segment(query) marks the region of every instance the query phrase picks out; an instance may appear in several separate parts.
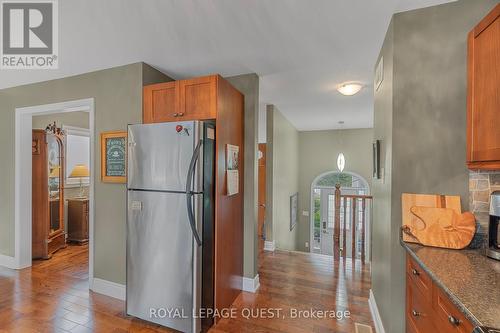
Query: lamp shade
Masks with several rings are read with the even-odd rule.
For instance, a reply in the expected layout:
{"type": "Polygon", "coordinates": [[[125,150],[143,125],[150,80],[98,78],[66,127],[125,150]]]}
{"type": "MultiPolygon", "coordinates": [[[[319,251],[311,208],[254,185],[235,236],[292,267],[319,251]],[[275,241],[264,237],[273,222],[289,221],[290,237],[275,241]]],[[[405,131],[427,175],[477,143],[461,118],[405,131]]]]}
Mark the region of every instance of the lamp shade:
{"type": "Polygon", "coordinates": [[[69,174],[69,178],[75,178],[88,177],[90,176],[90,172],[87,166],[82,164],[77,164],[73,169],[70,175],[69,174]]]}

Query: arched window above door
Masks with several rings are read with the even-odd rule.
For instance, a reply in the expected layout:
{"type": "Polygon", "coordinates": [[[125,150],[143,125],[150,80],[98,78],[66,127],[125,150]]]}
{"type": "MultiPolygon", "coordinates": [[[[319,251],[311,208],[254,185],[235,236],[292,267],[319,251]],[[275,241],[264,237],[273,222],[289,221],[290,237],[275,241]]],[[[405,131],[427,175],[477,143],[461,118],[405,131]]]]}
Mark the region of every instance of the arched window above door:
{"type": "Polygon", "coordinates": [[[346,172],[330,171],[320,175],[313,181],[312,186],[313,188],[324,187],[335,187],[338,183],[342,188],[359,189],[363,189],[365,193],[363,194],[368,194],[369,188],[367,181],[362,177],[354,173],[346,172]]]}

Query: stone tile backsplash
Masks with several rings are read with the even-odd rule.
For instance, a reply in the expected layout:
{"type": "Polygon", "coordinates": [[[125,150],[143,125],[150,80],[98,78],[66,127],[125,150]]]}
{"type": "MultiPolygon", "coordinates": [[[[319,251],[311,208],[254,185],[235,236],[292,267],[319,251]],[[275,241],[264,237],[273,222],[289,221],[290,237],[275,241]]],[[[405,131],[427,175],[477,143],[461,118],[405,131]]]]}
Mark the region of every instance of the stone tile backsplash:
{"type": "Polygon", "coordinates": [[[474,214],[479,227],[478,233],[486,235],[488,231],[489,217],[489,204],[490,194],[494,191],[500,191],[500,172],[471,171],[469,175],[469,203],[470,209],[474,214]]]}

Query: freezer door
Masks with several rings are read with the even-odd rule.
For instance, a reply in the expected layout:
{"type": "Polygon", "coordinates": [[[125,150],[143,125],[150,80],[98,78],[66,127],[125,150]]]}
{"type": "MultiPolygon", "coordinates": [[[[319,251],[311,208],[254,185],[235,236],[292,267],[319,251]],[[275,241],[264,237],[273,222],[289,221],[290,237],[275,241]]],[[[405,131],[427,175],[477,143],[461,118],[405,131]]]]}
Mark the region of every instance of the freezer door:
{"type": "MultiPolygon", "coordinates": [[[[198,332],[199,322],[192,319],[193,309],[199,307],[199,262],[198,258],[201,253],[201,248],[195,246],[187,215],[185,194],[161,192],[128,191],[127,252],[127,273],[126,294],[127,314],[152,322],[184,332],[198,332]]],[[[196,216],[201,212],[196,206],[196,216]]],[[[195,204],[200,201],[196,197],[195,204]]]]}
{"type": "MultiPolygon", "coordinates": [[[[134,189],[168,191],[186,191],[186,182],[188,170],[195,146],[199,142],[201,122],[181,122],[149,124],[128,125],[128,189],[134,189]]],[[[198,182],[194,181],[194,191],[198,190],[198,182]]]]}

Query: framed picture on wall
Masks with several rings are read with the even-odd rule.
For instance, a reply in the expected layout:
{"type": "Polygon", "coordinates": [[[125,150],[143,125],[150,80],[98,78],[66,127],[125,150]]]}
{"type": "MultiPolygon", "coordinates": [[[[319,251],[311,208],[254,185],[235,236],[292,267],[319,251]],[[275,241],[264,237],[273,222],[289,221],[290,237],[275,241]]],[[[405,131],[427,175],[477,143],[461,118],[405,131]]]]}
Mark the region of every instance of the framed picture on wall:
{"type": "Polygon", "coordinates": [[[297,223],[298,215],[298,193],[294,193],[290,198],[290,231],[294,228],[297,223]]]}
{"type": "Polygon", "coordinates": [[[239,146],[227,144],[226,147],[226,167],[227,195],[229,196],[234,195],[239,193],[239,146]]]}
{"type": "Polygon", "coordinates": [[[127,131],[113,131],[111,132],[105,132],[101,133],[101,181],[109,183],[126,183],[127,175],[127,131]]]}
{"type": "Polygon", "coordinates": [[[373,143],[373,178],[376,179],[380,179],[380,140],[375,140],[373,143]]]}

